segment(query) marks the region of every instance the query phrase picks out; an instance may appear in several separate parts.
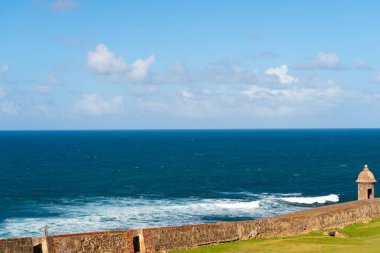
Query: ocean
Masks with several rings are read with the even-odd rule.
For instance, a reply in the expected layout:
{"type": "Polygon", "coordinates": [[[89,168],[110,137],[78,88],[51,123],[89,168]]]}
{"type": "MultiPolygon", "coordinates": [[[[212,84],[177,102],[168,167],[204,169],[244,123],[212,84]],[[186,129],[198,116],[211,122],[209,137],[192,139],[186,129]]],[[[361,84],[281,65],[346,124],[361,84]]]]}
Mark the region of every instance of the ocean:
{"type": "Polygon", "coordinates": [[[374,129],[365,130],[353,129],[349,130],[189,130],[93,131],[0,131],[0,238],[35,236],[42,236],[44,223],[48,225],[50,234],[59,234],[119,229],[140,228],[253,219],[262,218],[334,203],[355,200],[357,196],[356,177],[366,163],[376,176],[380,174],[380,130],[374,129]]]}

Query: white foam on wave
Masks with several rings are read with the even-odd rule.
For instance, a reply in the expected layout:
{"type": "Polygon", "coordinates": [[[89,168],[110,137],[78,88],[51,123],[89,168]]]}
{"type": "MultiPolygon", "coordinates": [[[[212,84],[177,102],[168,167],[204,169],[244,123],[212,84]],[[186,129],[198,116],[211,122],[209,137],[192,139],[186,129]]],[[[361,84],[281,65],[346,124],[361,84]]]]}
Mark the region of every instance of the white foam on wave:
{"type": "Polygon", "coordinates": [[[220,194],[227,195],[244,196],[251,197],[255,197],[259,199],[275,198],[284,197],[289,197],[302,196],[302,193],[266,193],[268,192],[260,193],[255,193],[244,191],[240,191],[242,192],[217,192],[220,194]]]}
{"type": "Polygon", "coordinates": [[[41,236],[44,224],[48,224],[50,233],[55,234],[83,232],[116,229],[156,227],[171,225],[179,225],[219,221],[221,217],[233,218],[246,217],[260,217],[262,210],[259,210],[259,201],[247,201],[228,199],[185,199],[163,200],[156,200],[129,198],[95,198],[97,199],[79,200],[65,200],[58,204],[42,204],[33,207],[41,210],[46,213],[46,217],[28,218],[8,218],[0,224],[0,237],[37,236],[41,236]]]}
{"type": "Polygon", "coordinates": [[[215,205],[221,208],[228,209],[252,209],[259,208],[260,206],[260,201],[251,201],[249,202],[248,202],[224,203],[217,204],[215,205]]]}
{"type": "Polygon", "coordinates": [[[44,224],[48,224],[50,234],[73,233],[117,229],[140,228],[202,223],[238,219],[253,219],[267,217],[305,209],[305,207],[291,203],[322,203],[339,201],[338,196],[333,194],[319,197],[303,197],[299,193],[289,194],[254,194],[246,199],[199,199],[195,198],[181,199],[155,199],[120,197],[102,198],[85,198],[60,201],[58,204],[36,204],[32,207],[44,213],[44,217],[26,218],[9,218],[0,223],[0,237],[42,236],[44,224]]]}
{"type": "Polygon", "coordinates": [[[283,200],[287,202],[293,203],[306,204],[324,204],[328,202],[339,202],[339,196],[335,194],[331,194],[326,196],[310,197],[290,197],[280,198],[283,200]]]}

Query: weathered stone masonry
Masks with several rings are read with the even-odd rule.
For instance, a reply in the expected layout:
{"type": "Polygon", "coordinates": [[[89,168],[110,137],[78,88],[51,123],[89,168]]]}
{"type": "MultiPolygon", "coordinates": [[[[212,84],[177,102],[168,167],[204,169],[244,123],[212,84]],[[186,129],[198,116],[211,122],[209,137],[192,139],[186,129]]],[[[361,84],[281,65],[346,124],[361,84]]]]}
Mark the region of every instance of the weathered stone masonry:
{"type": "Polygon", "coordinates": [[[380,199],[368,199],[326,206],[269,218],[248,221],[228,222],[195,225],[166,227],[135,230],[123,230],[76,234],[58,235],[39,238],[31,238],[9,239],[0,240],[0,253],[30,253],[34,252],[51,253],[81,253],[85,252],[120,253],[144,252],[149,253],[161,250],[180,249],[190,248],[202,245],[255,238],[267,238],[298,235],[317,230],[341,227],[351,224],[365,222],[380,216],[380,199]]]}
{"type": "Polygon", "coordinates": [[[29,253],[33,252],[33,247],[32,238],[16,238],[14,239],[0,239],[0,252],[3,253],[11,253],[15,252],[20,253],[29,253]]]}

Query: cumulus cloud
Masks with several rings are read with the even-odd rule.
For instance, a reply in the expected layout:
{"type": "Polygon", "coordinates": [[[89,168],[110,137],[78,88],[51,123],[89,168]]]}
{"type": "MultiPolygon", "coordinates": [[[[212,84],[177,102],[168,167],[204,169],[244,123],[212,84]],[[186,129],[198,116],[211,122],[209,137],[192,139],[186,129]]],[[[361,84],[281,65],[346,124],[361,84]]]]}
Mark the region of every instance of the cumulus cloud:
{"type": "Polygon", "coordinates": [[[265,73],[271,76],[273,76],[277,77],[279,82],[283,84],[290,84],[298,82],[298,79],[293,77],[288,74],[288,66],[286,65],[281,65],[283,66],[267,69],[265,73]]]}
{"type": "Polygon", "coordinates": [[[106,74],[119,73],[124,71],[127,69],[127,65],[123,58],[121,57],[117,57],[114,53],[109,50],[107,46],[103,44],[99,44],[94,50],[90,50],[88,53],[87,58],[87,63],[90,68],[100,74],[106,74]]]}
{"type": "Polygon", "coordinates": [[[4,74],[10,71],[10,65],[8,64],[4,64],[0,66],[0,74],[4,74]]]}
{"type": "Polygon", "coordinates": [[[131,64],[127,64],[127,63],[121,56],[116,56],[113,52],[109,50],[107,46],[103,44],[99,44],[95,49],[88,52],[87,59],[87,63],[88,67],[97,73],[103,75],[112,75],[121,78],[126,78],[130,80],[143,80],[147,76],[150,66],[155,62],[155,56],[151,55],[145,59],[139,59],[131,64]]]}
{"type": "Polygon", "coordinates": [[[338,55],[334,53],[329,53],[321,52],[319,53],[318,53],[314,62],[314,64],[316,67],[329,69],[338,69],[342,67],[342,65],[340,59],[338,55]]]}
{"type": "Polygon", "coordinates": [[[309,62],[304,64],[296,65],[292,66],[293,69],[307,70],[310,69],[328,69],[337,70],[345,68],[345,66],[341,61],[341,60],[337,53],[319,52],[315,57],[314,59],[309,62]]]}
{"type": "Polygon", "coordinates": [[[151,65],[154,63],[155,59],[154,55],[152,55],[150,56],[144,60],[139,59],[137,60],[131,65],[130,70],[128,74],[129,77],[133,79],[144,79],[146,76],[151,65]]]}
{"type": "Polygon", "coordinates": [[[116,96],[110,99],[103,98],[103,97],[95,93],[90,93],[92,94],[87,94],[83,95],[80,99],[76,101],[76,108],[81,112],[88,115],[93,116],[100,116],[109,114],[113,114],[120,113],[123,109],[123,104],[124,98],[121,96],[116,96]]]}
{"type": "Polygon", "coordinates": [[[55,0],[50,4],[50,8],[53,10],[60,11],[65,11],[74,9],[79,8],[80,5],[74,0],[55,0]]]}

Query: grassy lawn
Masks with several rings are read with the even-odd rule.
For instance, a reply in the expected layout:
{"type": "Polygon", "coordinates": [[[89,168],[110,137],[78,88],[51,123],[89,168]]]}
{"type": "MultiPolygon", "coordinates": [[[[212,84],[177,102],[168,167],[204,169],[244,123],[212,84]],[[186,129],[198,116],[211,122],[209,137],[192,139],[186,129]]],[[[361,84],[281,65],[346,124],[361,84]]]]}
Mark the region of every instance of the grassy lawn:
{"type": "Polygon", "coordinates": [[[201,247],[189,250],[175,251],[170,251],[170,253],[212,253],[216,252],[221,253],[234,253],[239,252],[243,253],[252,252],[335,252],[353,253],[360,252],[380,252],[380,219],[376,219],[368,224],[354,224],[338,230],[348,236],[347,238],[331,237],[323,234],[324,231],[320,231],[301,236],[272,239],[254,239],[246,241],[241,241],[208,246],[201,247]]]}

